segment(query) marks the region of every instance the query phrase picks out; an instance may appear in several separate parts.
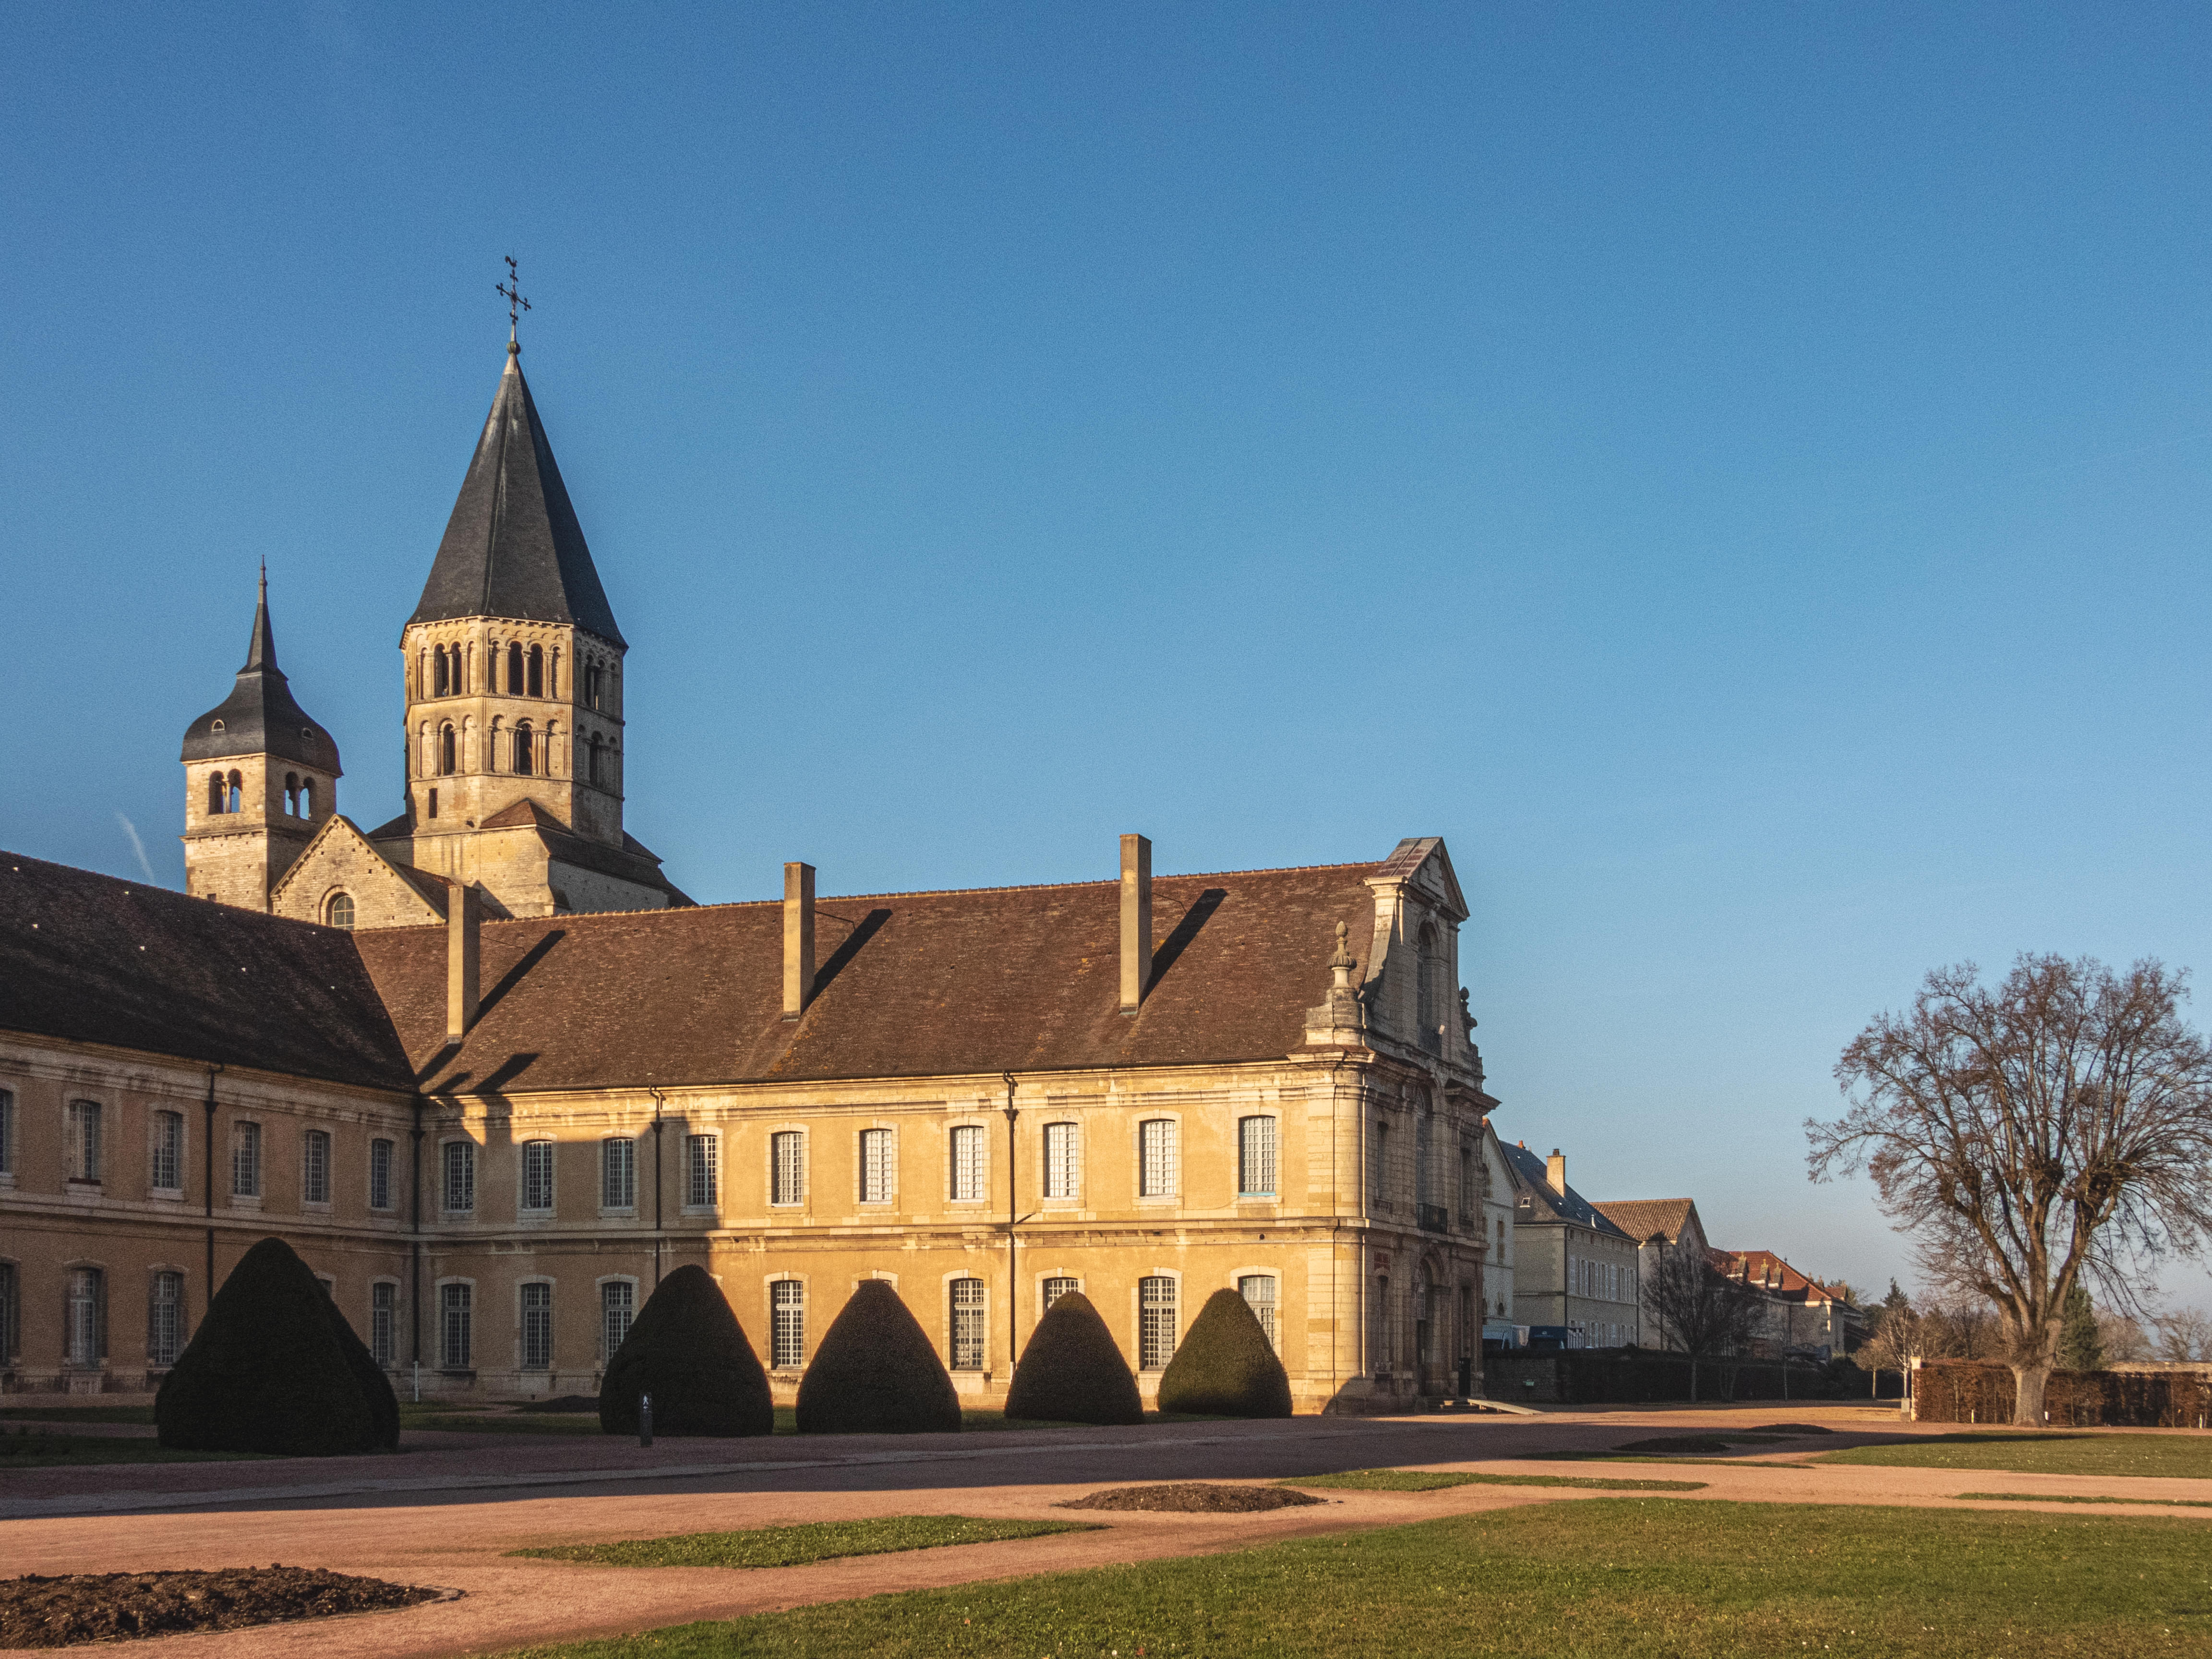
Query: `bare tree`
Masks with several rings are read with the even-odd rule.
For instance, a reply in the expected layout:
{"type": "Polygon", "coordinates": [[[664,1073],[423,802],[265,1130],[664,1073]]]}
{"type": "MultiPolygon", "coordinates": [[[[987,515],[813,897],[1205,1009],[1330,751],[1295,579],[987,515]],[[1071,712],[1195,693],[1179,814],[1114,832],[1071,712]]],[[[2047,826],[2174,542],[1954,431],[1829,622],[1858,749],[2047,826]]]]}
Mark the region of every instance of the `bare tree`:
{"type": "Polygon", "coordinates": [[[1664,1250],[1644,1280],[1644,1297],[1667,1339],[1691,1359],[1691,1400],[1696,1401],[1698,1362],[1703,1358],[1733,1348],[1747,1339],[1759,1324],[1762,1311],[1758,1291],[1741,1279],[1724,1274],[1696,1249],[1679,1246],[1664,1250]]]}
{"type": "Polygon", "coordinates": [[[2212,1359],[2212,1317],[2203,1310],[2194,1306],[2168,1310],[2153,1316],[2151,1328],[2155,1334],[2158,1359],[2184,1363],[2212,1359]]]}
{"type": "Polygon", "coordinates": [[[1913,1237],[1922,1268],[1933,1283],[1978,1297],[1999,1317],[2003,1358],[2015,1375],[2015,1423],[2040,1424],[2068,1291],[2085,1277],[2125,1302],[2132,1264],[2169,1249],[2193,1255],[2212,1228],[2212,1049],[2179,1018],[2185,977],[2148,960],[2118,975],[2095,961],[2023,955],[2001,984],[1985,988],[1971,963],[1931,972],[1908,1013],[1880,1015],[1847,1047],[1835,1071],[1850,1105],[1842,1119],[1806,1123],[1813,1178],[1866,1168],[1894,1225],[1913,1237]]]}
{"type": "Polygon", "coordinates": [[[2099,1339],[2107,1364],[2147,1361],[2155,1357],[2151,1341],[2138,1319],[2128,1314],[2101,1311],[2097,1315],[2099,1339]]]}

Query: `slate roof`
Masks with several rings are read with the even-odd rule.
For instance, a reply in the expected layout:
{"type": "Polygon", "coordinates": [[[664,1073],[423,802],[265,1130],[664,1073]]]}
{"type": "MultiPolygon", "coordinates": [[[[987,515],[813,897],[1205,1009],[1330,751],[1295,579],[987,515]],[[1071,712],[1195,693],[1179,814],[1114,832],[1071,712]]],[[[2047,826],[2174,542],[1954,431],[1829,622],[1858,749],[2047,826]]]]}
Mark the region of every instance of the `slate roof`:
{"type": "Polygon", "coordinates": [[[1766,1290],[1770,1295],[1786,1299],[1848,1303],[1841,1293],[1802,1273],[1778,1255],[1768,1250],[1734,1251],[1713,1249],[1707,1253],[1715,1266],[1730,1277],[1744,1278],[1766,1290]]]}
{"type": "Polygon", "coordinates": [[[330,734],[301,708],[277,664],[267,599],[266,571],[263,573],[246,660],[226,702],[192,720],[185,735],[180,759],[186,763],[264,753],[311,767],[332,778],[342,775],[337,747],[330,734]]]}
{"type": "MultiPolygon", "coordinates": [[[[625,831],[619,848],[576,834],[541,803],[526,796],[481,821],[477,830],[533,829],[551,860],[662,891],[671,907],[688,907],[696,903],[664,874],[659,857],[625,831]]],[[[368,833],[372,842],[412,836],[415,830],[409,814],[405,812],[368,833]]],[[[433,901],[443,914],[445,902],[441,894],[433,901]]],[[[397,868],[406,869],[398,860],[390,860],[397,868]]],[[[442,878],[431,877],[428,879],[442,884],[442,878]]],[[[428,893],[422,880],[415,884],[428,893]]]]}
{"type": "Polygon", "coordinates": [[[386,1089],[413,1087],[407,1055],[349,934],[15,854],[0,853],[0,1030],[143,1050],[185,1059],[386,1089]]]}
{"type": "Polygon", "coordinates": [[[411,623],[462,617],[492,617],[571,623],[626,649],[514,350],[511,345],[504,373],[411,623]]]}
{"type": "Polygon", "coordinates": [[[1516,1180],[1516,1185],[1533,1195],[1534,1203],[1516,1218],[1516,1224],[1578,1224],[1600,1232],[1626,1238],[1632,1237],[1568,1185],[1564,1194],[1556,1192],[1548,1184],[1547,1159],[1522,1146],[1500,1140],[1500,1148],[1516,1180]]]}
{"type": "Polygon", "coordinates": [[[1628,1235],[1641,1243],[1660,1235],[1669,1244],[1679,1243],[1683,1228],[1695,1214],[1694,1200],[1682,1198],[1668,1200],[1597,1201],[1594,1206],[1628,1235]]]}
{"type": "Polygon", "coordinates": [[[1119,1012],[1119,889],[1117,882],[819,898],[817,908],[817,994],[799,1021],[781,1019],[782,907],[777,902],[486,922],[482,937],[483,1013],[458,1054],[445,1057],[444,930],[433,927],[364,932],[353,936],[414,1060],[434,1092],[465,1092],[984,1074],[1003,1071],[1262,1060],[1304,1050],[1304,1014],[1325,994],[1339,921],[1359,940],[1373,933],[1372,864],[1155,878],[1156,981],[1136,1015],[1119,1012]]]}

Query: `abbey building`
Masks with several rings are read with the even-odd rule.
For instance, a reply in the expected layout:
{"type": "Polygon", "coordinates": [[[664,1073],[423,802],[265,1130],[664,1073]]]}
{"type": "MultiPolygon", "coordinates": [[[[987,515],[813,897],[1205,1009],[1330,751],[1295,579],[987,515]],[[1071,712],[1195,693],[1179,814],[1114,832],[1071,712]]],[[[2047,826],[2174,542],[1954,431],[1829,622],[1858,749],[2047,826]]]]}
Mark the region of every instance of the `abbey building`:
{"type": "Polygon", "coordinates": [[[156,1382],[239,1255],[272,1231],[298,1248],[381,1362],[442,1397],[586,1393],[662,1274],[692,1261],[715,1275],[785,1399],[854,1283],[889,1279],[977,1404],[1001,1398],[1026,1335],[1056,1295],[1080,1287],[1105,1316],[1148,1393],[1207,1294],[1243,1294],[1279,1347],[1301,1409],[1372,1410],[1462,1389],[1479,1371],[1498,1206],[1487,1094],[1457,965],[1468,908],[1442,841],[1411,836],[1363,862],[1158,876],[1144,836],[1101,837],[1098,879],[1040,886],[830,896],[804,861],[786,865],[781,901],[696,906],[624,829],[626,645],[514,351],[401,646],[407,763],[404,810],[368,830],[341,811],[339,744],[297,702],[281,670],[265,585],[232,692],[185,729],[185,894],[0,852],[0,1391],[138,1392],[156,1382]]]}

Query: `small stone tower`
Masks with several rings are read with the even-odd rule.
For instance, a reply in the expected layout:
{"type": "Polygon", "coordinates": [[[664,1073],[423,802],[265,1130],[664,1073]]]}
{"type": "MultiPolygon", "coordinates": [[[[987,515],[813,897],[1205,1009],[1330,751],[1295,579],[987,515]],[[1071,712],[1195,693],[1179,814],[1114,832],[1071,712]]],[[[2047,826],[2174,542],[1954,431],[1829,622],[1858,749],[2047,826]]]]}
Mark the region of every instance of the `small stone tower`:
{"type": "Polygon", "coordinates": [[[341,772],[337,747],[326,731],[301,709],[276,663],[264,569],[247,659],[227,701],[190,724],[181,746],[187,789],[185,842],[188,893],[252,909],[266,910],[272,885],[336,810],[336,784],[341,772]]]}

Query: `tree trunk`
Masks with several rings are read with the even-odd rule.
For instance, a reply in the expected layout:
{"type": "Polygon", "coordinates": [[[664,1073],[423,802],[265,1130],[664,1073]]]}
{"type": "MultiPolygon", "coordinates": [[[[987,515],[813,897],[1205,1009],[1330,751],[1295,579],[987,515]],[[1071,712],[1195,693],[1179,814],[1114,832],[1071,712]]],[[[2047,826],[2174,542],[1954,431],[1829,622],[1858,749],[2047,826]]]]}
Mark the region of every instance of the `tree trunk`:
{"type": "Polygon", "coordinates": [[[2014,1364],[2011,1367],[2015,1378],[2015,1405],[2013,1422],[2015,1426],[2039,1427],[2044,1425],[2045,1388],[2051,1366],[2046,1362],[2033,1365],[2014,1364]]]}
{"type": "Polygon", "coordinates": [[[1690,1358],[1690,1403],[1696,1403],[1698,1397],[1697,1389],[1698,1375],[1698,1361],[1696,1354],[1691,1354],[1690,1358]]]}

